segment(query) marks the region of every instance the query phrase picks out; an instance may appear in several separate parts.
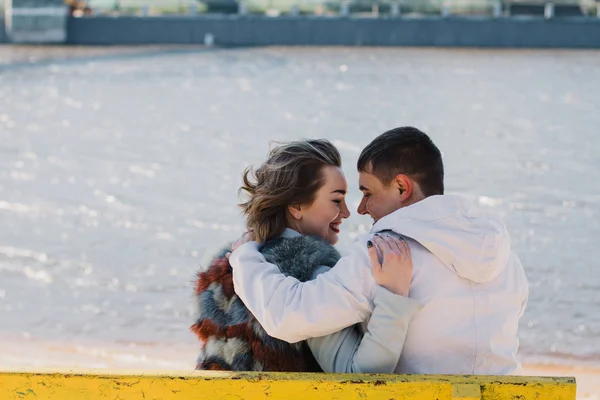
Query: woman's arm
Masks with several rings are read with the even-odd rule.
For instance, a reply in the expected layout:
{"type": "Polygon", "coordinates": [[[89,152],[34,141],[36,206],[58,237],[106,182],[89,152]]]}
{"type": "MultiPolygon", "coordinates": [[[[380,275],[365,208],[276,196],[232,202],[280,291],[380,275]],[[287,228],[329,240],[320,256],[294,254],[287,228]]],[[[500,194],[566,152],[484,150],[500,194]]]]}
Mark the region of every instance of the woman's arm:
{"type": "Polygon", "coordinates": [[[368,319],[372,309],[372,303],[376,284],[370,269],[365,244],[353,246],[349,255],[341,258],[334,268],[310,281],[302,282],[290,276],[283,275],[277,266],[268,262],[258,250],[259,246],[257,242],[250,242],[241,246],[231,254],[230,260],[233,270],[234,289],[236,293],[270,336],[292,343],[301,341],[311,337],[318,337],[330,334],[368,319]]]}
{"type": "Polygon", "coordinates": [[[372,310],[377,284],[381,285],[392,292],[407,295],[412,275],[412,262],[409,271],[405,268],[398,268],[399,254],[404,247],[409,250],[404,242],[397,238],[376,236],[372,239],[379,247],[384,261],[383,265],[379,263],[377,251],[374,245],[367,249],[366,239],[360,240],[350,249],[350,253],[339,260],[335,267],[307,282],[301,282],[290,276],[283,275],[277,266],[268,262],[260,252],[258,243],[251,241],[240,246],[231,255],[229,260],[233,270],[233,282],[236,293],[270,336],[292,343],[298,342],[311,337],[320,337],[337,332],[356,323],[368,320],[372,310]]]}

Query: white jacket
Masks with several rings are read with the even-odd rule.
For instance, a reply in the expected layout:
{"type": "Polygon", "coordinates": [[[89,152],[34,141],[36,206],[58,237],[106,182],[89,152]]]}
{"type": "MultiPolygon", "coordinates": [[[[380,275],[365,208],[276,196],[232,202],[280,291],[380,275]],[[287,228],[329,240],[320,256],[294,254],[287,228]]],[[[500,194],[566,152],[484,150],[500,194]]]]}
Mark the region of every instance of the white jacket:
{"type": "MultiPolygon", "coordinates": [[[[367,324],[351,326],[341,330],[325,336],[309,338],[307,343],[316,360],[324,372],[369,373],[390,373],[394,372],[403,349],[405,339],[410,322],[423,306],[413,299],[395,294],[378,285],[373,300],[374,305],[373,312],[367,324]]],[[[282,233],[281,237],[292,238],[301,234],[288,228],[282,233]]],[[[319,266],[313,273],[312,279],[321,274],[331,270],[326,266],[319,266]]]]}
{"type": "MultiPolygon", "coordinates": [[[[410,297],[425,305],[409,326],[403,352],[396,369],[397,373],[445,374],[508,374],[517,368],[516,353],[518,348],[517,327],[528,298],[528,284],[521,264],[510,248],[510,239],[504,224],[494,217],[486,214],[458,195],[431,196],[382,218],[374,225],[372,232],[391,230],[408,238],[413,260],[413,274],[410,297]]],[[[258,244],[250,241],[231,255],[235,291],[270,335],[291,342],[333,333],[353,324],[368,320],[372,310],[376,284],[371,273],[366,244],[372,234],[361,237],[344,257],[329,271],[308,282],[302,283],[293,278],[283,276],[277,267],[266,262],[258,250],[258,244]]]]}

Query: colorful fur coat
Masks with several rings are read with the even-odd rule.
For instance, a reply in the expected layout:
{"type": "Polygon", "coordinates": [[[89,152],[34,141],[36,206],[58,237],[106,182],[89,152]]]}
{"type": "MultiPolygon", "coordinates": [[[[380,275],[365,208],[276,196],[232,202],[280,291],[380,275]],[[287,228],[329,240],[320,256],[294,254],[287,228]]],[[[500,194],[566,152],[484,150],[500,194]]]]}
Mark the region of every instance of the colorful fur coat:
{"type": "MultiPolygon", "coordinates": [[[[197,321],[191,328],[201,341],[201,350],[197,360],[196,370],[207,370],[310,372],[321,371],[310,350],[305,342],[291,344],[269,336],[235,293],[232,280],[232,269],[225,255],[231,249],[227,248],[220,252],[212,261],[210,266],[204,271],[199,272],[195,290],[199,313],[197,321]]],[[[280,237],[269,241],[261,248],[261,252],[269,262],[278,265],[283,274],[305,281],[311,279],[314,270],[321,265],[333,267],[340,257],[339,253],[325,241],[309,236],[290,238],[280,237]]]]}

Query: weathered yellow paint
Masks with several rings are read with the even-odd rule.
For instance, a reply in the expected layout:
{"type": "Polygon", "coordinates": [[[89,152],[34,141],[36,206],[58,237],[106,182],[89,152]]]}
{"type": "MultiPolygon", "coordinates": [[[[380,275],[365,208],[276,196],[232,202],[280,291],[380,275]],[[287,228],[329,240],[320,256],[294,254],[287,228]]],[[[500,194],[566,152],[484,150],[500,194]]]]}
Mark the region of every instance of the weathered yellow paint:
{"type": "Polygon", "coordinates": [[[574,378],[469,376],[348,374],[268,373],[239,373],[204,371],[193,371],[158,373],[108,372],[99,370],[63,371],[14,371],[0,372],[0,400],[26,399],[45,400],[143,399],[147,400],[250,399],[304,400],[309,399],[355,399],[454,400],[514,400],[574,400],[576,391],[574,378]]]}
{"type": "Polygon", "coordinates": [[[452,400],[477,400],[481,399],[481,385],[478,383],[453,383],[452,386],[452,400]]]}

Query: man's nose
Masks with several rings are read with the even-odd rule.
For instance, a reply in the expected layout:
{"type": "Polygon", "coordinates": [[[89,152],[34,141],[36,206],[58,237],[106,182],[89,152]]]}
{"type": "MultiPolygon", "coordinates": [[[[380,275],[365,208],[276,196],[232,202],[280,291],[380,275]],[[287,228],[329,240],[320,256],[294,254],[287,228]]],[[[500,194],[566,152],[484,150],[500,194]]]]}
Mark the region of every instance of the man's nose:
{"type": "Polygon", "coordinates": [[[366,200],[363,198],[360,203],[357,209],[358,214],[363,215],[367,214],[368,212],[366,206],[366,200]]]}

